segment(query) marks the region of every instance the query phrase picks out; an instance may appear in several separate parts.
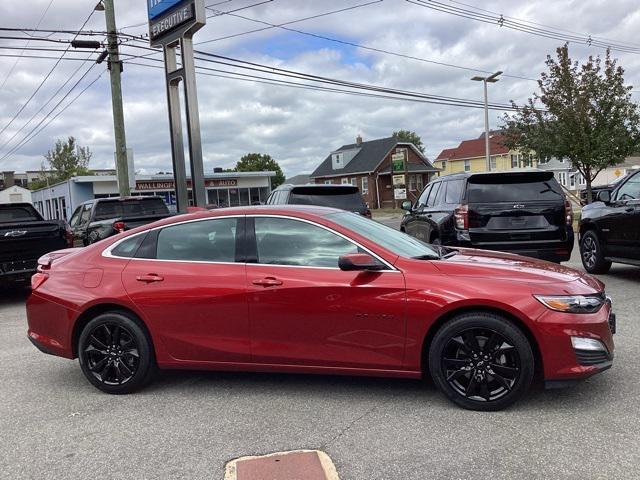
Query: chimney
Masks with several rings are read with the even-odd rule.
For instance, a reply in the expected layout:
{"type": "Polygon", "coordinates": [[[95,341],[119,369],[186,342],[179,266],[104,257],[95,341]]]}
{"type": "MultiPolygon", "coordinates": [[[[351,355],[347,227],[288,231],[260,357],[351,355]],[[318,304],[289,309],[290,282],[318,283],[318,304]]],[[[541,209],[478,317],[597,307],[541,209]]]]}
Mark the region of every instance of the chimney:
{"type": "Polygon", "coordinates": [[[358,136],[356,138],[356,144],[359,148],[362,144],[363,140],[360,134],[358,134],[358,136]]]}
{"type": "Polygon", "coordinates": [[[4,189],[9,188],[15,185],[14,175],[14,171],[5,171],[1,173],[3,173],[4,183],[4,189]]]}

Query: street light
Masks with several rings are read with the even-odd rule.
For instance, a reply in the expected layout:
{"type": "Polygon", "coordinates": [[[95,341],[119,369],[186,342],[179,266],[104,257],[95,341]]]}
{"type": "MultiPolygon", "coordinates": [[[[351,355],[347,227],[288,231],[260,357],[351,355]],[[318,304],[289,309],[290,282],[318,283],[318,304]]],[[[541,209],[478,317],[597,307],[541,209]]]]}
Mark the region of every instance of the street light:
{"type": "Polygon", "coordinates": [[[497,77],[503,73],[502,71],[498,71],[487,77],[474,76],[470,79],[473,81],[482,81],[484,88],[484,105],[485,127],[485,151],[486,167],[487,171],[491,171],[490,154],[489,131],[488,104],[488,98],[487,83],[495,83],[499,81],[497,77]]]}

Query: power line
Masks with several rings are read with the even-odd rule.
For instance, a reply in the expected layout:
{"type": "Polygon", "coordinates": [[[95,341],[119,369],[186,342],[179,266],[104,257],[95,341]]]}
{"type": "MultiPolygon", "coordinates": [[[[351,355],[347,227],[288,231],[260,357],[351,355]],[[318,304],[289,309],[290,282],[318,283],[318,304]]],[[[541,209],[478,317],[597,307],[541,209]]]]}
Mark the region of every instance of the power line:
{"type": "Polygon", "coordinates": [[[618,43],[604,41],[590,35],[574,35],[551,29],[541,28],[528,24],[521,20],[515,20],[511,17],[494,13],[486,14],[487,10],[478,9],[477,7],[469,7],[472,9],[465,9],[433,0],[405,0],[409,3],[459,17],[499,26],[541,37],[573,43],[580,43],[595,47],[614,50],[627,53],[632,53],[636,54],[640,53],[640,47],[635,47],[618,43]]]}
{"type": "MultiPolygon", "coordinates": [[[[361,49],[389,55],[411,60],[434,64],[474,72],[489,73],[493,73],[492,71],[452,64],[419,57],[412,55],[401,53],[379,48],[372,47],[344,40],[334,38],[324,35],[309,32],[283,26],[286,24],[276,24],[240,15],[234,13],[226,12],[227,15],[262,24],[269,25],[269,28],[276,28],[312,37],[321,39],[340,44],[355,47],[361,49]]],[[[504,74],[501,76],[531,81],[538,81],[535,79],[516,75],[504,74]]],[[[250,32],[265,30],[263,29],[258,29],[250,32]]]]}
{"type": "MultiPolygon", "coordinates": [[[[0,130],[0,135],[13,123],[29,104],[44,85],[50,77],[59,64],[66,53],[66,51],[61,54],[59,58],[50,70],[45,76],[41,82],[29,98],[20,108],[7,124],[0,130]]],[[[83,30],[86,25],[89,21],[95,10],[92,8],[91,12],[82,25],[79,30],[83,30]]],[[[70,50],[71,44],[69,44],[66,50],[70,50]]],[[[77,34],[74,39],[77,38],[77,34]]]]}
{"type": "MultiPolygon", "coordinates": [[[[0,91],[4,87],[7,81],[11,76],[15,68],[19,62],[21,58],[17,58],[8,72],[0,86],[0,91]]],[[[50,1],[42,14],[39,19],[37,23],[35,28],[37,29],[46,15],[52,4],[54,0],[50,0],[50,1]]],[[[25,47],[29,47],[30,41],[27,41],[25,47]]],[[[23,48],[21,55],[25,52],[23,48]]]]}
{"type": "Polygon", "coordinates": [[[270,3],[274,1],[275,0],[263,0],[263,1],[249,5],[232,10],[228,12],[218,13],[217,13],[207,16],[207,19],[233,12],[235,12],[251,8],[268,3],[270,3]]]}
{"type": "Polygon", "coordinates": [[[87,90],[98,81],[101,76],[106,72],[106,69],[102,72],[75,97],[54,116],[50,117],[51,113],[65,100],[94,67],[95,62],[81,77],[61,99],[50,111],[21,141],[3,156],[0,159],[0,163],[8,157],[23,147],[39,134],[57,118],[87,90]]]}

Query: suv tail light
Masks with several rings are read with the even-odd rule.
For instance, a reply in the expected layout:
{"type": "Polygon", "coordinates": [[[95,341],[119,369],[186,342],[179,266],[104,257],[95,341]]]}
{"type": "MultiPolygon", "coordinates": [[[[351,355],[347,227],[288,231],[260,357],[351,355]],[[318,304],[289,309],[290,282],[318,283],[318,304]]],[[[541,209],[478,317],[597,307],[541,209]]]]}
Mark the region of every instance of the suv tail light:
{"type": "Polygon", "coordinates": [[[117,233],[121,233],[125,231],[125,223],[122,221],[117,221],[113,223],[113,229],[116,230],[117,233]]]}
{"type": "Polygon", "coordinates": [[[454,219],[455,217],[456,228],[463,230],[467,230],[469,227],[469,219],[468,204],[460,204],[454,211],[454,219]]]}
{"type": "Polygon", "coordinates": [[[572,205],[569,199],[565,197],[565,216],[566,224],[572,227],[573,223],[573,210],[572,205]]]}

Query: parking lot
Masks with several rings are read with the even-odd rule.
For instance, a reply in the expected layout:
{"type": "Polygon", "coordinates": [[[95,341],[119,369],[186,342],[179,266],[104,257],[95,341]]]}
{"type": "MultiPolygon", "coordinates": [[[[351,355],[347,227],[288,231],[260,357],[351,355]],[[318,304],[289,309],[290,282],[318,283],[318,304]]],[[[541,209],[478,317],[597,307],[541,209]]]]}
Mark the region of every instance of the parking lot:
{"type": "MultiPolygon", "coordinates": [[[[615,265],[609,274],[602,276],[619,318],[614,368],[567,390],[545,391],[538,387],[511,409],[493,414],[460,410],[442,396],[431,385],[416,381],[325,376],[230,373],[169,372],[137,395],[107,396],[87,384],[76,363],[39,353],[26,339],[25,292],[4,292],[0,299],[0,384],[0,478],[74,479],[79,478],[179,478],[222,479],[224,463],[235,457],[304,448],[324,450],[331,456],[342,479],[519,478],[571,479],[640,478],[640,384],[638,380],[640,329],[638,324],[640,268],[615,265]]],[[[575,253],[570,265],[580,269],[579,257],[575,253]]],[[[397,227],[398,218],[388,218],[384,220],[397,227]]]]}

